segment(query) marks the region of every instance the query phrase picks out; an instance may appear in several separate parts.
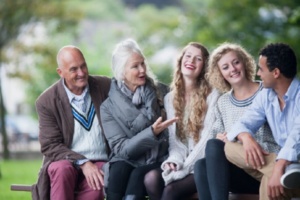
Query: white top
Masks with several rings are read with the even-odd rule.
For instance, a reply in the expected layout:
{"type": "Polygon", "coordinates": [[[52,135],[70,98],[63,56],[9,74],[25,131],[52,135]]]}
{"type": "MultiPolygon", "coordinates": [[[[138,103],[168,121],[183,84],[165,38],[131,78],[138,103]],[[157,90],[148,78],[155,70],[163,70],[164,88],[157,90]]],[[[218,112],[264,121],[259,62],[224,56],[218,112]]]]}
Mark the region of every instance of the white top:
{"type": "MultiPolygon", "coordinates": [[[[220,95],[218,91],[214,89],[207,98],[208,107],[206,115],[204,120],[204,124],[203,128],[201,132],[199,132],[200,138],[199,142],[195,144],[193,148],[183,143],[177,138],[176,133],[176,127],[175,123],[168,127],[169,131],[169,157],[162,163],[162,167],[163,171],[162,176],[164,180],[166,185],[176,180],[181,179],[185,177],[189,174],[193,173],[194,169],[194,165],[197,160],[205,156],[205,149],[207,141],[213,137],[212,130],[212,125],[216,118],[214,111],[214,108],[216,105],[217,100],[220,95]],[[176,164],[177,170],[178,171],[174,171],[163,169],[164,164],[170,162],[176,164]]],[[[175,117],[175,112],[173,106],[173,93],[169,92],[164,99],[164,103],[168,119],[175,117]]],[[[194,143],[192,141],[188,141],[188,144],[194,143]]],[[[192,138],[188,138],[188,140],[192,140],[192,138]]]]}

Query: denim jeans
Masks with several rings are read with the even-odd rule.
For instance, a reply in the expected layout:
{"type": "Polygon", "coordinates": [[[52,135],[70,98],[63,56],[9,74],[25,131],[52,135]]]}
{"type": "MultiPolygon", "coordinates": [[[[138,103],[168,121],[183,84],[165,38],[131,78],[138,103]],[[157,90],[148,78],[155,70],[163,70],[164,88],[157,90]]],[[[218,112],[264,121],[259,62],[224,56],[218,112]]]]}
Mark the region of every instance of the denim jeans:
{"type": "Polygon", "coordinates": [[[258,194],[260,182],[256,180],[245,172],[245,171],[230,163],[226,158],[224,151],[224,147],[225,143],[223,141],[216,139],[212,139],[207,142],[205,153],[206,157],[197,161],[194,167],[194,173],[195,181],[198,193],[199,199],[212,200],[228,200],[229,192],[237,193],[258,194]]]}

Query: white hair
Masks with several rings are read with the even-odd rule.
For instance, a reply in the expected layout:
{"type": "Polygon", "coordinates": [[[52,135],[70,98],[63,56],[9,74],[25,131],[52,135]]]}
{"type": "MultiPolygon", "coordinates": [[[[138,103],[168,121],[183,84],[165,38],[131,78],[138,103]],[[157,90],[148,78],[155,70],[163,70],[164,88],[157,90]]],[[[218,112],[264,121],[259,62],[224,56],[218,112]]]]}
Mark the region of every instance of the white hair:
{"type": "Polygon", "coordinates": [[[124,74],[125,66],[130,56],[134,53],[136,53],[143,57],[145,61],[146,69],[146,75],[152,78],[154,82],[156,79],[155,77],[149,68],[145,57],[136,41],[132,39],[127,39],[117,44],[112,54],[112,68],[113,74],[116,80],[121,81],[124,79],[124,74]]]}

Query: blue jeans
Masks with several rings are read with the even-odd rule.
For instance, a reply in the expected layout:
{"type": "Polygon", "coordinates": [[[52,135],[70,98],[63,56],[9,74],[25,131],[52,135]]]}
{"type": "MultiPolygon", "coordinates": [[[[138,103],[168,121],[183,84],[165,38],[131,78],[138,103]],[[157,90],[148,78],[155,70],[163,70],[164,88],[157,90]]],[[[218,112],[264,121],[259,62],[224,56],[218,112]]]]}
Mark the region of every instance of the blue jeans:
{"type": "Polygon", "coordinates": [[[194,177],[198,193],[199,199],[212,200],[228,200],[228,196],[229,192],[237,193],[258,194],[260,182],[256,180],[240,168],[230,163],[226,158],[224,151],[224,147],[225,143],[223,141],[216,139],[212,139],[207,142],[205,153],[206,157],[197,161],[194,167],[194,177]]]}

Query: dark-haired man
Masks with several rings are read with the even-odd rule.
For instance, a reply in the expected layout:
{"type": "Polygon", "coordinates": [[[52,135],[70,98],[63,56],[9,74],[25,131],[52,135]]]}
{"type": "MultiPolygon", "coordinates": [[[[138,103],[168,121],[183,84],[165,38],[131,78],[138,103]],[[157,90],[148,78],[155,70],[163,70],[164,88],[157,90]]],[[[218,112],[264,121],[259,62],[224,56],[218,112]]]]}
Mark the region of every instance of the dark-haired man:
{"type": "Polygon", "coordinates": [[[300,174],[299,153],[300,155],[300,81],[295,77],[297,72],[297,63],[295,54],[288,44],[276,43],[268,45],[261,50],[259,54],[259,68],[257,74],[263,82],[264,90],[257,95],[250,108],[244,115],[232,128],[227,137],[230,142],[237,139],[242,143],[237,143],[227,142],[225,146],[225,152],[227,157],[231,162],[244,169],[258,180],[261,180],[260,195],[260,200],[275,199],[291,199],[291,197],[300,197],[300,180],[297,180],[300,174]],[[256,133],[257,129],[266,121],[268,122],[273,134],[275,141],[282,147],[278,154],[264,152],[252,136],[256,133]],[[287,168],[296,168],[292,171],[287,170],[286,175],[283,176],[287,168]],[[284,187],[280,182],[281,177],[284,187]]]}

